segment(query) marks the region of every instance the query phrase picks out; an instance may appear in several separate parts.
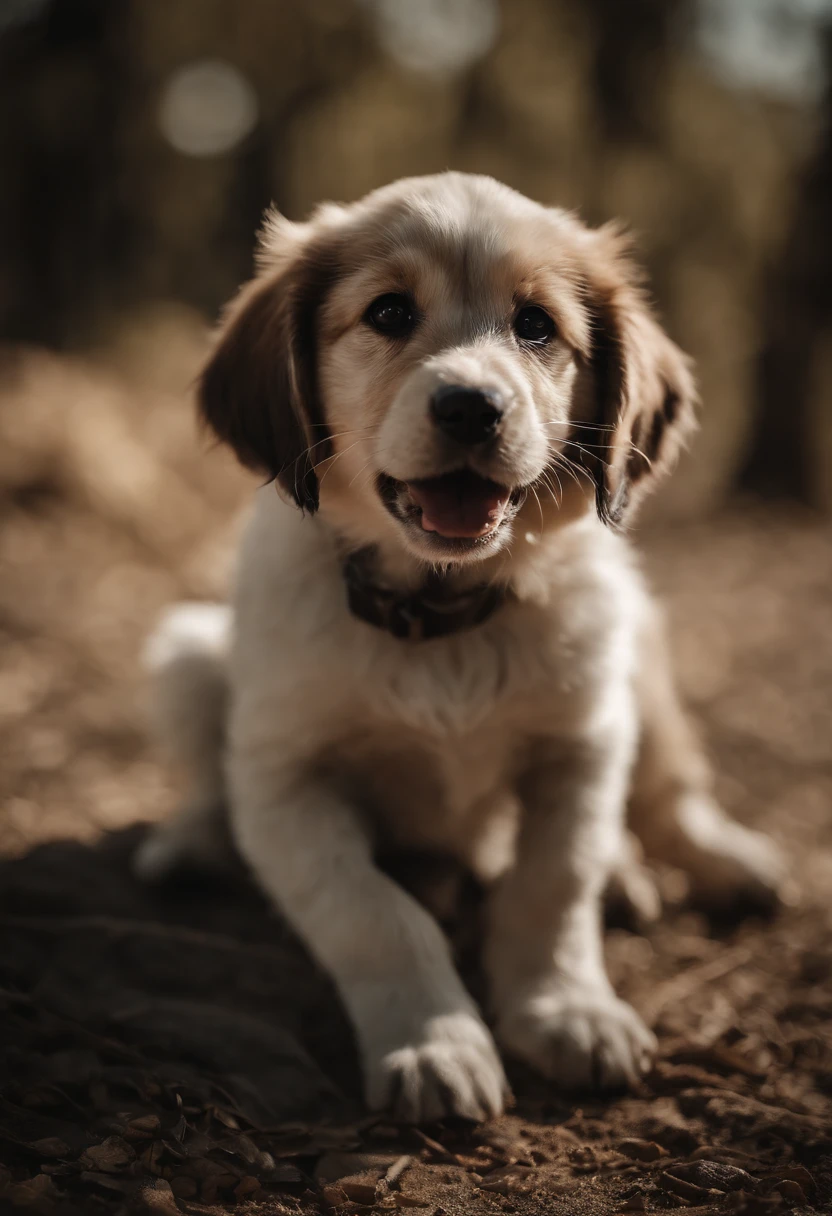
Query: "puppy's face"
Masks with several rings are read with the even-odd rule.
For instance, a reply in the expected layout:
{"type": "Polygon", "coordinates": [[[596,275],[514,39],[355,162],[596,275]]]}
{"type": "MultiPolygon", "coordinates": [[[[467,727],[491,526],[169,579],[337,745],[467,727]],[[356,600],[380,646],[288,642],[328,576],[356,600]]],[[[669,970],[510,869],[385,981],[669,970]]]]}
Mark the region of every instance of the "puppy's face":
{"type": "Polygon", "coordinates": [[[261,276],[245,290],[203,380],[202,403],[210,423],[248,462],[268,469],[302,506],[323,509],[359,545],[394,535],[413,554],[432,564],[475,560],[509,545],[520,518],[553,527],[596,502],[603,516],[618,518],[691,418],[692,389],[684,361],[650,316],[639,294],[621,240],[608,229],[594,234],[564,212],[545,209],[488,179],[449,174],[397,183],[348,208],[325,208],[306,226],[273,220],[265,234],[261,276]]]}
{"type": "MultiPolygon", "coordinates": [[[[322,395],[334,450],[330,469],[321,470],[322,501],[337,488],[341,512],[350,510],[347,497],[393,518],[405,545],[429,561],[474,559],[507,544],[515,518],[530,494],[557,495],[563,489],[580,354],[587,349],[588,319],[580,301],[581,284],[571,246],[575,239],[571,223],[503,190],[471,190],[471,178],[439,179],[391,192],[353,230],[350,265],[334,283],[321,309],[319,362],[322,395]]],[[[584,495],[592,484],[578,465],[584,495]]]]}

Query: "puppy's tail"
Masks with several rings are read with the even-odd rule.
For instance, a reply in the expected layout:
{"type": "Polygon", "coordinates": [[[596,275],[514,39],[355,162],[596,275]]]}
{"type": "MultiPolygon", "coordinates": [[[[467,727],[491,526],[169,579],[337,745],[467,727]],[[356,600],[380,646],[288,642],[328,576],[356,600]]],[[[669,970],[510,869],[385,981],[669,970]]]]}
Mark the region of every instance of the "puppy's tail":
{"type": "Polygon", "coordinates": [[[224,820],[225,802],[224,759],[228,692],[227,659],[233,621],[230,607],[199,603],[179,604],[165,612],[144,648],[144,661],[152,676],[152,725],[159,742],[185,778],[187,793],[183,807],[170,819],[153,830],[143,842],[134,861],[138,874],[148,880],[160,880],[182,865],[215,866],[228,849],[224,820]]]}

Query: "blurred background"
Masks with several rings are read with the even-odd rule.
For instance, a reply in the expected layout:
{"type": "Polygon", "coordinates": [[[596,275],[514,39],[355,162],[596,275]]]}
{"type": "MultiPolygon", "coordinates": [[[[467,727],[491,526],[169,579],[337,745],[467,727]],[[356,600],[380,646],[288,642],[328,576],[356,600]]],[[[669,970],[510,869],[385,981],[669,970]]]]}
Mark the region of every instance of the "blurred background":
{"type": "Polygon", "coordinates": [[[648,512],[644,536],[651,573],[671,606],[684,688],[721,759],[722,796],[736,812],[778,826],[784,803],[816,839],[828,821],[832,667],[828,625],[832,549],[832,0],[244,0],[0,0],[0,850],[13,855],[48,837],[96,833],[167,809],[175,793],[145,741],[138,657],[143,636],[160,607],[175,597],[222,594],[224,563],[251,480],[195,433],[190,392],[217,309],[250,272],[254,232],[269,201],[295,219],[323,198],[350,200],[395,177],[452,168],[493,175],[543,202],[576,208],[593,224],[618,216],[634,229],[666,327],[697,362],[703,402],[701,433],[679,471],[648,512]]]}
{"type": "MultiPolygon", "coordinates": [[[[529,1137],[506,1158],[549,1161],[526,1204],[576,1213],[629,1210],[633,1175],[619,1175],[621,1136],[664,1154],[712,1153],[763,1178],[764,1194],[730,1196],[731,1211],[832,1210],[832,473],[832,0],[0,0],[0,1019],[0,1201],[48,1214],[117,1210],[148,1170],[180,1195],[241,1212],[244,1196],[293,1185],[297,1211],[320,1212],[305,1183],[315,1153],[297,1120],[353,1120],[357,1086],[347,1030],[319,975],[253,894],[215,882],[159,893],[131,879],[129,858],[147,822],[170,811],[178,782],[149,737],[141,648],[156,617],[172,600],[223,596],[240,517],[256,481],[196,431],[192,391],[219,308],[251,270],[254,233],[269,202],[298,219],[321,199],[351,200],[397,176],[456,169],[491,174],[543,202],[578,209],[591,224],[618,217],[633,228],[667,330],[696,360],[702,396],[701,431],[676,473],[645,511],[636,536],[648,576],[667,606],[681,689],[715,764],[717,796],[732,814],[778,838],[792,861],[803,905],[721,929],[686,903],[683,876],[657,869],[667,915],[642,933],[613,928],[605,944],[615,986],[656,1022],[662,1055],[646,1091],[580,1109],[519,1077],[513,1126],[529,1137]],[[262,1137],[288,1118],[294,1149],[262,1137]],[[546,1124],[566,1121],[566,1139],[541,1140],[546,1124]],[[181,1152],[186,1118],[200,1131],[181,1152]]],[[[471,1147],[405,1179],[437,1211],[493,1212],[496,1195],[471,1189],[471,1147]]],[[[686,1183],[687,1200],[653,1189],[661,1208],[716,1194],[686,1183]]]]}

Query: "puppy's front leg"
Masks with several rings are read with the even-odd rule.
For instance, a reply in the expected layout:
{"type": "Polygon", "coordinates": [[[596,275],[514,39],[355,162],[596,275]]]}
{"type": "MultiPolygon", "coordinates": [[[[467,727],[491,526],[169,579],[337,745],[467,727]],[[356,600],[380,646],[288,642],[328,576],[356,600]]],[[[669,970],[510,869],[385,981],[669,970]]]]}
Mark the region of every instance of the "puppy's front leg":
{"type": "Polygon", "coordinates": [[[249,763],[231,762],[231,777],[235,832],[241,850],[269,895],[278,903],[315,958],[333,977],[356,1031],[364,1072],[367,1101],[372,1108],[391,1107],[399,1118],[418,1122],[454,1114],[478,1120],[501,1113],[505,1088],[503,1069],[492,1039],[454,969],[446,939],[430,914],[373,864],[370,841],[358,815],[339,791],[323,779],[297,771],[265,774],[249,763]]]}
{"type": "Polygon", "coordinates": [[[549,1077],[568,1087],[617,1086],[633,1080],[649,1068],[656,1040],[631,1007],[617,998],[607,977],[603,957],[601,904],[603,889],[620,842],[630,754],[628,741],[609,737],[559,755],[551,748],[525,776],[520,789],[524,809],[515,864],[492,892],[486,958],[496,1015],[498,1036],[506,1047],[549,1077]]]}

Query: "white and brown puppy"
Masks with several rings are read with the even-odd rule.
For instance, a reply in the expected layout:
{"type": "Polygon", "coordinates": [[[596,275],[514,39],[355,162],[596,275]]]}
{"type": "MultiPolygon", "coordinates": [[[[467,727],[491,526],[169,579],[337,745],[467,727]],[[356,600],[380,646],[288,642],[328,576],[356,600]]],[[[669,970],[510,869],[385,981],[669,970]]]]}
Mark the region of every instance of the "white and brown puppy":
{"type": "Polygon", "coordinates": [[[441,850],[463,861],[492,885],[484,954],[496,1039],[559,1084],[617,1085],[636,1077],[651,1064],[655,1038],[610,986],[603,962],[600,909],[603,889],[621,854],[626,805],[647,852],[685,867],[698,891],[725,898],[745,887],[773,891],[782,876],[778,854],[766,839],[728,820],[709,797],[707,770],[675,698],[658,618],[624,541],[613,531],[671,461],[693,424],[693,385],[686,360],[653,319],[624,241],[613,227],[591,232],[569,213],[542,207],[488,178],[449,173],[396,183],[351,206],[325,205],[304,225],[271,216],[262,238],[258,274],[234,302],[200,385],[202,415],[245,463],[270,475],[283,492],[262,488],[242,549],[233,610],[194,606],[172,612],[152,643],[164,733],[189,769],[193,794],[185,811],[146,843],[138,865],[149,876],[210,850],[216,809],[227,803],[236,844],[262,884],[336,982],[357,1034],[369,1103],[417,1121],[453,1113],[478,1119],[501,1111],[506,1083],[493,1037],[456,973],[443,934],[428,912],[375,866],[374,856],[385,847],[441,850]]]}

